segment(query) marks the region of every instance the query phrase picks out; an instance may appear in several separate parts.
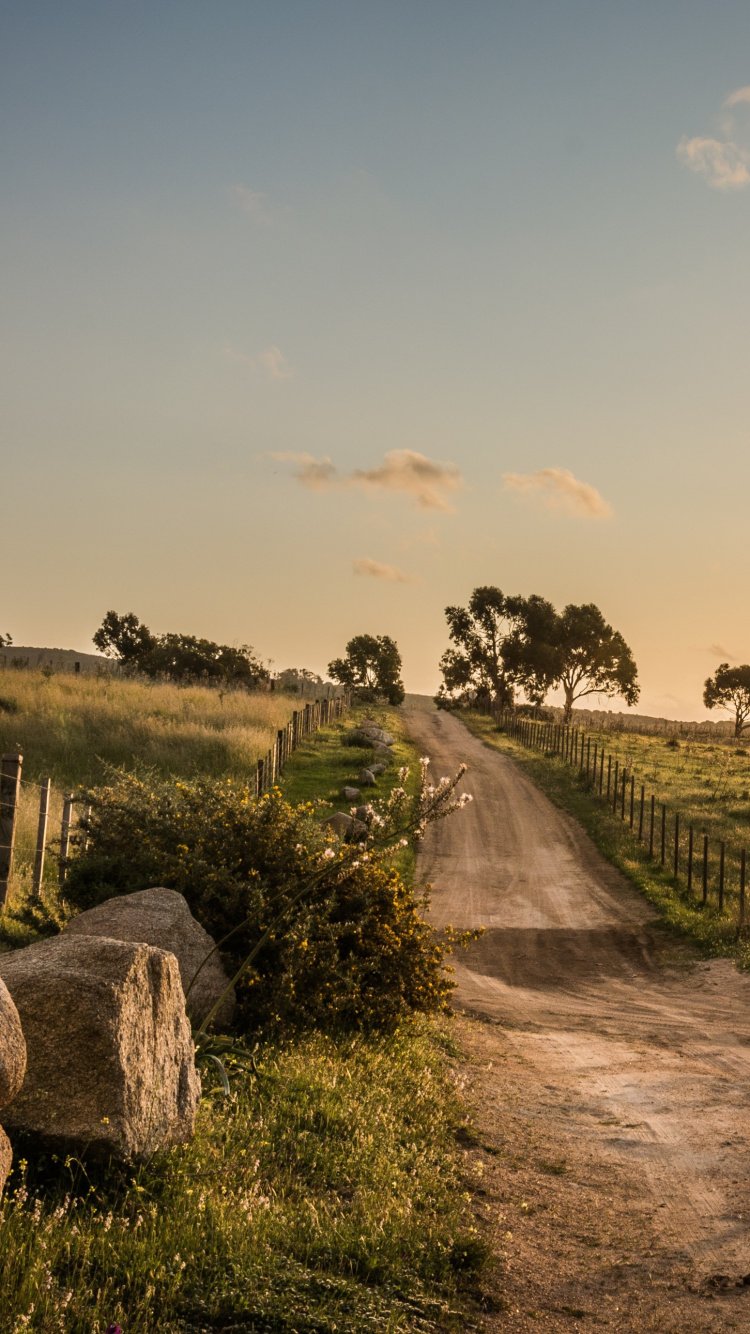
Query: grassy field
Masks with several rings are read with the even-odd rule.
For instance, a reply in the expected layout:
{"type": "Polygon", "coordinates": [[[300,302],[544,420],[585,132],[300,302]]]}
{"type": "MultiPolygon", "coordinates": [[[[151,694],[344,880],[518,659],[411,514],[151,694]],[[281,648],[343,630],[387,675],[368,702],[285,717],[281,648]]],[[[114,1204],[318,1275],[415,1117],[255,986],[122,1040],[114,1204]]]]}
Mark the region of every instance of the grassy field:
{"type": "Polygon", "coordinates": [[[647,804],[653,792],[657,802],[656,857],[650,860],[647,847],[630,833],[628,819],[624,822],[607,808],[585,777],[558,757],[530,749],[499,731],[490,717],[467,712],[461,720],[487,744],[511,756],[556,803],[576,816],[608,859],[621,868],[659,910],[665,924],[682,932],[709,953],[735,957],[743,967],[750,967],[750,940],[738,937],[739,854],[742,847],[750,847],[750,758],[743,749],[686,740],[676,746],[663,737],[587,732],[595,743],[636,777],[636,826],[641,783],[645,785],[647,804]],[[719,912],[717,898],[718,851],[721,840],[726,842],[724,911],[719,912]],[[659,803],[668,805],[666,866],[662,870],[659,860],[659,803]],[[709,903],[702,905],[702,834],[709,835],[709,903]],[[694,866],[692,892],[688,894],[686,876],[687,830],[692,823],[694,831],[694,866]],[[680,873],[676,882],[673,875],[674,813],[680,813],[680,873]]]}
{"type": "Polygon", "coordinates": [[[226,1330],[308,1334],[475,1329],[462,1297],[484,1262],[484,1248],[474,1229],[458,1142],[464,1113],[450,1072],[450,1042],[439,1025],[416,1020],[388,1039],[352,1036],[337,1040],[314,1034],[287,1049],[267,1046],[255,1053],[255,1073],[234,1075],[232,1098],[203,1097],[195,1141],[136,1170],[103,1170],[31,1155],[12,1174],[0,1212],[0,1332],[28,1330],[102,1334],[110,1322],[119,1323],[127,1334],[189,1334],[226,1330]]]}
{"type": "MultiPolygon", "coordinates": [[[[97,784],[104,779],[107,765],[150,770],[186,778],[197,775],[245,779],[291,716],[296,702],[292,697],[267,693],[223,692],[203,687],[185,687],[110,677],[44,676],[41,671],[0,670],[0,752],[19,752],[24,755],[22,790],[11,901],[16,903],[30,891],[39,807],[39,779],[50,776],[53,784],[49,834],[51,840],[59,838],[63,792],[80,784],[97,784]]],[[[53,858],[48,857],[45,880],[51,887],[58,872],[53,858]]]]}
{"type": "MultiPolygon", "coordinates": [[[[373,719],[394,738],[393,759],[375,787],[361,789],[361,803],[385,800],[398,779],[399,768],[406,766],[409,771],[405,787],[413,795],[419,788],[419,755],[404,726],[400,710],[381,706],[354,705],[341,721],[322,729],[300,747],[292,757],[280,782],[280,786],[287,800],[293,803],[321,799],[330,803],[332,810],[340,810],[348,813],[352,804],[343,798],[343,786],[357,786],[357,774],[372,761],[373,752],[344,744],[344,736],[356,728],[358,720],[373,719]]],[[[414,875],[416,856],[414,848],[410,846],[394,854],[393,864],[408,879],[414,875]]]]}

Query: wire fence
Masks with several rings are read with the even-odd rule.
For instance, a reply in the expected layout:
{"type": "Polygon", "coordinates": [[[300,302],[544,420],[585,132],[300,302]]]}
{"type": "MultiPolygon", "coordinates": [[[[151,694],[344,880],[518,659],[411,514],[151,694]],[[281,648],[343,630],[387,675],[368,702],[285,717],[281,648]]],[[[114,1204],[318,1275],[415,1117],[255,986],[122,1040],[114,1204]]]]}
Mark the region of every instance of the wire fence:
{"type": "Polygon", "coordinates": [[[593,794],[627,826],[632,834],[648,851],[648,856],[670,874],[676,886],[690,895],[698,894],[703,904],[715,902],[720,912],[724,912],[732,898],[736,902],[738,933],[745,926],[747,853],[745,848],[728,847],[725,841],[713,840],[652,793],[647,793],[647,784],[639,780],[633,767],[608,753],[599,733],[593,737],[582,729],[561,723],[536,721],[491,708],[492,716],[499,721],[509,736],[526,746],[558,757],[578,772],[593,794]]]}
{"type": "MultiPolygon", "coordinates": [[[[37,782],[22,777],[23,755],[7,753],[0,758],[0,913],[6,907],[14,862],[22,789],[34,789],[40,794],[31,886],[32,897],[38,899],[41,894],[46,858],[50,848],[49,828],[53,793],[50,777],[37,782]]],[[[278,730],[275,742],[258,762],[250,781],[256,800],[270,790],[282,774],[286,762],[307,737],[343,716],[351,705],[351,692],[347,690],[338,696],[316,700],[295,711],[286,727],[278,730]]],[[[72,791],[64,791],[57,848],[60,887],[64,884],[73,833],[78,831],[78,847],[85,852],[87,841],[87,818],[90,811],[83,797],[72,791]],[[75,806],[82,806],[76,819],[75,806]]]]}

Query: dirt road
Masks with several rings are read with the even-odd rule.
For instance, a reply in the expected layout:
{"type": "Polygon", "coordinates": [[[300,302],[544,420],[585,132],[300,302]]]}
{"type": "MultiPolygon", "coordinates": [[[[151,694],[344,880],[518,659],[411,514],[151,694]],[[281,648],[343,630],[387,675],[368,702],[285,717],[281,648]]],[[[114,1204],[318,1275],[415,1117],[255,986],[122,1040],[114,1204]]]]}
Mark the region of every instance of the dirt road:
{"type": "MultiPolygon", "coordinates": [[[[456,1007],[485,1020],[480,1043],[484,1062],[492,1058],[492,1023],[497,1041],[524,1063],[523,1090],[529,1091],[524,1115],[574,1159],[584,1150],[588,1164],[612,1169],[625,1190],[636,1194],[663,1255],[672,1254],[688,1286],[708,1292],[731,1286],[734,1295],[720,1322],[676,1324],[684,1329],[750,1328],[750,1289],[736,1286],[750,1269],[750,983],[726,961],[695,962],[655,929],[652,909],[602,857],[576,822],[556,808],[508,759],[484,746],[450,714],[408,710],[405,721],[436,777],[454,772],[461,760],[470,765],[463,787],[474,795],[473,805],[429,831],[419,859],[419,873],[433,885],[431,917],[437,926],[486,927],[484,937],[456,960],[456,1007]]],[[[494,1098],[492,1076],[485,1080],[485,1100],[494,1098]]]]}

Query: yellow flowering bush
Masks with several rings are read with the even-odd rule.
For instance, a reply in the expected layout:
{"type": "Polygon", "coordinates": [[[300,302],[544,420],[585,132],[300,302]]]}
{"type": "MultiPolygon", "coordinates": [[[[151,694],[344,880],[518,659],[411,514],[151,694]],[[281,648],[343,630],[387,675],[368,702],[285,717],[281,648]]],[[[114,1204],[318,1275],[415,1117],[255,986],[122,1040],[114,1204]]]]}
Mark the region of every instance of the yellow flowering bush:
{"type": "Polygon", "coordinates": [[[82,794],[91,811],[86,826],[87,840],[70,862],[64,894],[72,910],[85,909],[112,896],[162,885],[182,892],[197,919],[221,946],[230,975],[245,967],[238,981],[238,1027],[243,1031],[306,1026],[393,1029],[407,1012],[444,1010],[453,985],[443,959],[462,938],[449,931],[438,938],[422,919],[425,903],[389,864],[389,851],[406,836],[419,838],[427,824],[462,803],[452,801],[453,785],[445,781],[435,789],[427,785],[424,769],[422,794],[411,810],[403,788],[395,789],[384,812],[372,810],[360,844],[344,844],[322,826],[314,804],[290,805],[276,788],[257,801],[246,788],[233,782],[206,779],[184,782],[117,774],[110,785],[82,794]]]}

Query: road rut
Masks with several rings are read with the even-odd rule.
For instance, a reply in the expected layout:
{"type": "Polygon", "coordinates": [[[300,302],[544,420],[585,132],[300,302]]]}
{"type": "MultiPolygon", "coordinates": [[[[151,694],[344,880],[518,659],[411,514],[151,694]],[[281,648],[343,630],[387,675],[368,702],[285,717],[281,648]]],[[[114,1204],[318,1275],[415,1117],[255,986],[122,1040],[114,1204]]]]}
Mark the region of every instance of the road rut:
{"type": "Polygon", "coordinates": [[[485,935],[455,960],[455,1007],[501,1025],[505,1036],[535,1073],[529,1087],[549,1091],[552,1111],[530,1097],[527,1115],[557,1117],[561,1139],[585,1136],[587,1149],[631,1174],[652,1197],[653,1215],[664,1243],[690,1261],[698,1278],[721,1275],[734,1284],[750,1272],[750,983],[726,960],[675,963],[648,903],[602,858],[578,823],[554,806],[509,759],[485,746],[448,713],[407,710],[405,720],[422,753],[430,756],[433,779],[454,772],[462,760],[470,766],[462,785],[475,801],[460,813],[429,829],[417,863],[420,876],[432,884],[431,919],[436,926],[485,927],[485,935]]]}

